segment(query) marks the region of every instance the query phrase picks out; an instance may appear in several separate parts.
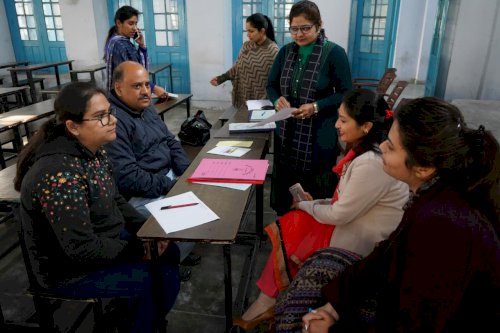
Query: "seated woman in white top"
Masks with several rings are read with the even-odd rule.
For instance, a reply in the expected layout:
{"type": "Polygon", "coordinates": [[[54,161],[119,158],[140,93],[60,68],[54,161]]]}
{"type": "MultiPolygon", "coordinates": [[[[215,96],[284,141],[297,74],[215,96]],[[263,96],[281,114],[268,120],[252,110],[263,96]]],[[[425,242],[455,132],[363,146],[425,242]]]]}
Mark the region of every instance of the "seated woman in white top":
{"type": "MultiPolygon", "coordinates": [[[[257,284],[261,291],[260,295],[240,319],[234,320],[234,324],[249,329],[273,316],[274,305],[278,292],[286,289],[304,261],[318,249],[333,246],[356,254],[359,258],[368,255],[379,241],[386,239],[399,223],[403,214],[402,208],[408,198],[408,189],[407,185],[387,175],[383,170],[383,163],[378,145],[385,139],[392,122],[392,113],[383,97],[370,90],[357,89],[346,93],[339,109],[339,116],[335,126],[339,132],[340,140],[352,147],[345,156],[332,170],[341,177],[332,199],[315,200],[306,192],[306,200],[292,203],[295,210],[285,215],[266,228],[273,244],[273,249],[266,266],[257,284]]],[[[302,184],[306,191],[309,184],[302,184]]]]}

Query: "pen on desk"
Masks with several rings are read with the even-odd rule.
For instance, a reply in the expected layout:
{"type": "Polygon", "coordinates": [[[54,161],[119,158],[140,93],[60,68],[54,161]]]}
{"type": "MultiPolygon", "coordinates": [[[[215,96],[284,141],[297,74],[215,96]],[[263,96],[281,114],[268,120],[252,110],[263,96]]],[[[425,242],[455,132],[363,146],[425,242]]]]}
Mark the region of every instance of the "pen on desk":
{"type": "Polygon", "coordinates": [[[177,208],[192,206],[198,205],[197,201],[196,203],[191,203],[175,205],[170,205],[161,207],[161,210],[163,210],[177,208]]]}

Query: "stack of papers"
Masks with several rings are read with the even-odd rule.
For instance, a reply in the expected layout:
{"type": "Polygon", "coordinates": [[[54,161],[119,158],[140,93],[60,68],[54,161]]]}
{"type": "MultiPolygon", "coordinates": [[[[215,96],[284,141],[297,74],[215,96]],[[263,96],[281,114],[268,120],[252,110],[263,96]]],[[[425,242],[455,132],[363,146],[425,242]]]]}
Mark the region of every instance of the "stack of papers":
{"type": "Polygon", "coordinates": [[[272,116],[277,112],[274,110],[253,110],[251,111],[250,112],[250,122],[259,122],[272,116]]]}
{"type": "Polygon", "coordinates": [[[270,106],[273,107],[273,105],[270,100],[248,100],[246,101],[247,109],[250,110],[259,110],[266,106],[270,106]]]}
{"type": "Polygon", "coordinates": [[[250,148],[246,148],[227,146],[218,146],[208,151],[207,153],[225,156],[236,157],[240,157],[251,150],[250,148]]]}
{"type": "Polygon", "coordinates": [[[188,179],[189,182],[217,182],[236,183],[259,184],[263,184],[265,180],[267,170],[269,166],[268,160],[223,159],[210,159],[204,158],[200,163],[192,175],[188,179]]]}
{"type": "Polygon", "coordinates": [[[181,230],[187,229],[219,219],[220,218],[191,191],[182,194],[158,200],[145,205],[167,234],[181,230]],[[178,208],[168,209],[163,208],[161,207],[174,206],[178,204],[178,208]]]}
{"type": "Polygon", "coordinates": [[[255,132],[270,132],[274,130],[276,128],[276,124],[274,122],[270,122],[262,125],[259,125],[259,123],[230,123],[229,126],[229,133],[255,132]]]}

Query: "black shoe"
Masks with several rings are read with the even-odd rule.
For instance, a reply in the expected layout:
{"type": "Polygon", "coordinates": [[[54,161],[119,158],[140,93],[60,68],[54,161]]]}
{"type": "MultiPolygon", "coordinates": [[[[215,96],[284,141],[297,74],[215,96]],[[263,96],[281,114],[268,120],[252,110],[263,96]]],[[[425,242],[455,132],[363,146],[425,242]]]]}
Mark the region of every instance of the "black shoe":
{"type": "Polygon", "coordinates": [[[190,269],[186,267],[180,266],[179,269],[179,276],[180,280],[184,282],[189,280],[191,276],[191,269],[190,269]]]}
{"type": "Polygon", "coordinates": [[[201,256],[192,253],[188,255],[180,264],[184,266],[195,266],[201,263],[201,256]]]}

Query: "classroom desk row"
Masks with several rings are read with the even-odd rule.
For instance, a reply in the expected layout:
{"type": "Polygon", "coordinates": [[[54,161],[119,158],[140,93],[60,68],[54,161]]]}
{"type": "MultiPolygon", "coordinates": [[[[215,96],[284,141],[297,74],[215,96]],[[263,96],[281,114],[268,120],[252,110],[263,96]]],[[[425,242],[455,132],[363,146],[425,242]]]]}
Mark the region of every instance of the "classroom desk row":
{"type": "Polygon", "coordinates": [[[231,332],[233,312],[240,316],[253,269],[254,260],[257,249],[263,236],[264,204],[263,185],[255,185],[245,191],[243,191],[187,182],[187,178],[192,174],[203,158],[226,159],[230,157],[208,154],[209,150],[215,147],[219,141],[229,140],[252,141],[251,151],[241,157],[243,159],[264,159],[268,151],[269,140],[271,133],[249,133],[229,134],[228,129],[229,124],[235,122],[246,122],[248,118],[248,110],[240,110],[210,139],[167,195],[169,197],[191,191],[197,196],[221,218],[218,220],[195,227],[172,233],[166,233],[153,216],[148,219],[136,235],[145,239],[167,239],[177,241],[184,241],[206,243],[217,245],[222,245],[222,252],[224,260],[225,312],[226,332],[231,332]],[[251,269],[243,271],[240,280],[237,296],[233,307],[231,259],[231,245],[240,241],[248,245],[248,240],[253,246],[244,266],[251,269]],[[255,233],[240,232],[240,226],[253,196],[255,192],[256,204],[256,210],[255,233]]]}

